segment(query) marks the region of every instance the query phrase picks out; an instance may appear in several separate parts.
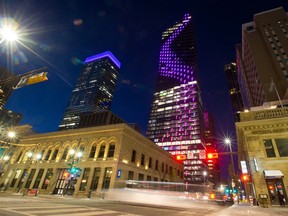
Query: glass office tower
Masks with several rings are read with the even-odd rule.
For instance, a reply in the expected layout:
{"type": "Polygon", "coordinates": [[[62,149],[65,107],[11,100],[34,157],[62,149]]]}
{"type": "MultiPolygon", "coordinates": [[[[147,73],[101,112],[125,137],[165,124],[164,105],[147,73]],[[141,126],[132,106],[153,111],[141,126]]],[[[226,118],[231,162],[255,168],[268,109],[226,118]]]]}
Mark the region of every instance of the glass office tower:
{"type": "Polygon", "coordinates": [[[206,154],[204,141],[204,122],[202,104],[198,79],[198,71],[194,32],[193,28],[192,17],[187,13],[181,21],[176,23],[173,27],[166,30],[162,35],[162,44],[160,53],[159,72],[156,88],[147,130],[147,137],[180,160],[183,160],[184,165],[184,178],[185,182],[194,183],[203,183],[204,180],[203,171],[208,169],[205,162],[206,154]]]}
{"type": "Polygon", "coordinates": [[[110,110],[113,96],[115,89],[118,73],[121,65],[117,58],[111,53],[111,52],[107,51],[102,53],[86,58],[84,68],[77,81],[75,88],[73,89],[71,98],[64,114],[64,116],[58,128],[59,130],[63,130],[77,128],[79,124],[80,120],[80,115],[83,114],[101,112],[110,110]]]}

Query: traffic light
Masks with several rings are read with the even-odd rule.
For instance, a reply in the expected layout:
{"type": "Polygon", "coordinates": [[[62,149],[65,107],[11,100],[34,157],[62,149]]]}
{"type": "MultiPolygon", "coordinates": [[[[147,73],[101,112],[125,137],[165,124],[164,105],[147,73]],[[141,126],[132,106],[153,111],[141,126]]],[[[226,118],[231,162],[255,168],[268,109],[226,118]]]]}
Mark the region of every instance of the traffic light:
{"type": "Polygon", "coordinates": [[[248,175],[246,174],[242,174],[242,177],[241,178],[243,182],[248,182],[250,180],[248,175]]]}
{"type": "Polygon", "coordinates": [[[226,194],[229,194],[230,192],[230,188],[226,188],[225,191],[226,194]]]}
{"type": "Polygon", "coordinates": [[[74,168],[70,168],[70,172],[71,174],[75,174],[77,172],[77,168],[73,167],[74,168]]]}
{"type": "Polygon", "coordinates": [[[69,169],[69,171],[71,174],[75,174],[79,172],[80,170],[81,172],[81,169],[76,167],[73,167],[69,169]]]}

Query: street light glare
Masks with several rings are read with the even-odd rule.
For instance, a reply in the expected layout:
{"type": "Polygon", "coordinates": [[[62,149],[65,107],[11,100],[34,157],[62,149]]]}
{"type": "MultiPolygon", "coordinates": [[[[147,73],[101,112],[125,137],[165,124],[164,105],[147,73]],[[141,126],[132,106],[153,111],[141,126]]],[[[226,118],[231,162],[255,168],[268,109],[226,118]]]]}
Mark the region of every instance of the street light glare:
{"type": "Polygon", "coordinates": [[[83,153],[82,152],[78,152],[76,155],[76,157],[80,157],[78,158],[82,157],[83,153]]]}
{"type": "Polygon", "coordinates": [[[9,131],[8,134],[9,139],[10,138],[14,138],[16,135],[17,134],[13,131],[9,131]]]}
{"type": "Polygon", "coordinates": [[[230,144],[231,142],[232,141],[228,138],[225,138],[224,142],[226,143],[224,144],[230,144]]]}
{"type": "Polygon", "coordinates": [[[71,149],[69,153],[72,155],[74,155],[76,151],[73,149],[71,149]]]}
{"type": "Polygon", "coordinates": [[[1,28],[0,34],[1,33],[2,40],[10,42],[17,41],[19,38],[19,36],[15,28],[14,26],[14,28],[11,26],[3,26],[5,27],[1,28]]]}

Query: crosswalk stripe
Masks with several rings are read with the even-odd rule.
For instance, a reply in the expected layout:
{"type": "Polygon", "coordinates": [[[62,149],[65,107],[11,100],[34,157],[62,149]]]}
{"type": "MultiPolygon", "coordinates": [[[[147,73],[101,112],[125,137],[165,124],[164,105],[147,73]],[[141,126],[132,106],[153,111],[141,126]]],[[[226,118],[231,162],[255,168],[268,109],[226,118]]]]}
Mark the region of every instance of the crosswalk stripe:
{"type": "MultiPolygon", "coordinates": [[[[107,210],[103,211],[100,211],[102,212],[96,211],[84,212],[83,214],[83,212],[79,214],[79,213],[72,214],[69,212],[67,212],[67,215],[72,216],[77,216],[81,215],[82,216],[97,215],[113,214],[113,213],[117,214],[115,213],[121,213],[119,212],[107,210]]],[[[53,216],[64,216],[64,214],[59,214],[57,215],[53,214],[53,216]]],[[[123,215],[122,213],[121,215],[123,215]]]]}
{"type": "Polygon", "coordinates": [[[67,205],[58,205],[56,206],[23,206],[19,207],[1,208],[4,209],[10,212],[16,213],[20,213],[20,211],[22,215],[29,216],[35,216],[42,215],[44,212],[46,216],[52,215],[50,216],[62,216],[66,215],[73,216],[86,216],[99,215],[118,214],[122,216],[141,216],[137,214],[132,214],[116,211],[97,208],[91,207],[73,206],[67,205]],[[59,214],[54,214],[56,213],[61,213],[59,214]],[[71,212],[75,212],[76,213],[71,213],[71,212]]]}
{"type": "Polygon", "coordinates": [[[64,205],[57,205],[53,206],[44,206],[46,207],[40,206],[27,206],[15,207],[11,207],[7,209],[32,209],[30,208],[37,209],[35,208],[39,209],[43,209],[43,208],[47,209],[64,208],[78,208],[83,206],[64,205]]]}
{"type": "MultiPolygon", "coordinates": [[[[92,211],[87,208],[83,208],[83,207],[81,208],[72,208],[74,209],[69,208],[55,209],[56,208],[52,209],[48,209],[50,210],[44,209],[45,210],[37,209],[36,210],[32,209],[25,212],[33,214],[50,213],[65,212],[70,212],[87,211],[92,211]]],[[[102,213],[102,210],[98,209],[94,209],[98,211],[100,210],[102,213]]]]}

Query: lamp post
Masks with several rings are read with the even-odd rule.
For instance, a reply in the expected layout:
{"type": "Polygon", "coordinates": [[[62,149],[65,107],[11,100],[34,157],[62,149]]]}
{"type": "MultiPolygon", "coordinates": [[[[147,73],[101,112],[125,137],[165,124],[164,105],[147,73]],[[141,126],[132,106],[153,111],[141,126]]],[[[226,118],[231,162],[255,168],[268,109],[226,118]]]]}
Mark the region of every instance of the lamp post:
{"type": "Polygon", "coordinates": [[[62,195],[63,196],[69,193],[74,193],[75,186],[77,181],[80,169],[77,167],[76,166],[78,163],[83,154],[81,150],[79,151],[74,150],[76,149],[71,149],[69,152],[69,161],[67,164],[69,168],[69,174],[70,172],[69,178],[66,178],[66,182],[62,195]]]}
{"type": "Polygon", "coordinates": [[[225,141],[225,144],[229,146],[231,160],[232,166],[232,172],[233,178],[231,180],[232,194],[234,193],[235,182],[232,180],[235,180],[236,177],[235,174],[234,161],[232,153],[232,143],[230,139],[229,138],[225,138],[224,143],[225,141]]]}
{"type": "Polygon", "coordinates": [[[232,166],[232,171],[233,177],[235,180],[235,174],[234,161],[233,157],[232,153],[233,155],[232,148],[232,144],[230,139],[229,138],[225,138],[224,143],[225,141],[225,144],[229,146],[231,160],[232,166]]]}

